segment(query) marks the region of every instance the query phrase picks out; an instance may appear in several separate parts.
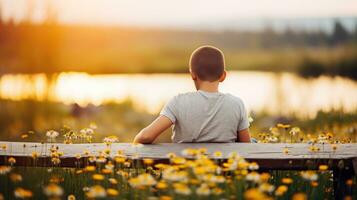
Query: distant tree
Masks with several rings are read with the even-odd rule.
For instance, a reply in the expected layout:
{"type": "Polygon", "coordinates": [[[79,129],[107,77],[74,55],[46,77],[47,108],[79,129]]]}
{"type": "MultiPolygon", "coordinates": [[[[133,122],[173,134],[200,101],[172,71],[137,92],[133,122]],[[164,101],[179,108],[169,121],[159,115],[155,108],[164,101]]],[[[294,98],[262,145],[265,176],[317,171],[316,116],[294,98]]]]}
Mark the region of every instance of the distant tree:
{"type": "Polygon", "coordinates": [[[261,47],[264,48],[269,48],[277,46],[277,35],[273,28],[270,24],[267,24],[263,30],[261,34],[261,47]]]}
{"type": "Polygon", "coordinates": [[[295,36],[297,35],[295,33],[293,29],[288,26],[285,30],[283,34],[282,35],[282,42],[283,42],[288,46],[293,46],[297,41],[295,36]]]}
{"type": "Polygon", "coordinates": [[[349,40],[349,36],[350,36],[348,32],[340,21],[335,21],[334,28],[331,38],[332,45],[333,44],[339,44],[347,42],[349,40]]]}
{"type": "Polygon", "coordinates": [[[327,45],[328,43],[328,39],[329,39],[325,32],[319,29],[318,30],[307,34],[306,37],[306,38],[308,42],[309,46],[320,46],[327,45]]]}

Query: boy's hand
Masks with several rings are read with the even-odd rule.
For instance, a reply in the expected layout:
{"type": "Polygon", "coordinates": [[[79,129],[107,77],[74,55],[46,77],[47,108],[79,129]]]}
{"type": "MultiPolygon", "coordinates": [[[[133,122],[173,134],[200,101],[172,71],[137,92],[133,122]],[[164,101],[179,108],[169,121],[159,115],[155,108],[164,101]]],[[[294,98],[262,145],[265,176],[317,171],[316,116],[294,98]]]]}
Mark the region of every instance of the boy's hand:
{"type": "Polygon", "coordinates": [[[237,142],[241,142],[250,143],[251,141],[249,129],[242,129],[244,130],[238,131],[238,135],[237,142]]]}
{"type": "Polygon", "coordinates": [[[134,139],[134,143],[148,144],[153,143],[156,138],[163,132],[167,129],[173,124],[171,120],[167,117],[163,115],[160,115],[157,119],[153,121],[150,125],[143,129],[139,132],[134,139]]]}

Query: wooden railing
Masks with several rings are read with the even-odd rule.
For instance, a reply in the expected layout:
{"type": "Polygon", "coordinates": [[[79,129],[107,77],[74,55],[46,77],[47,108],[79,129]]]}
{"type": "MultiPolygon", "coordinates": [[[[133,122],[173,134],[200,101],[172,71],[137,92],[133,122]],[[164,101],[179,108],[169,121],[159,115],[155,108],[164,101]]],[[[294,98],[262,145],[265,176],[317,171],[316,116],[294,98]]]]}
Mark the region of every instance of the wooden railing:
{"type": "Polygon", "coordinates": [[[60,156],[61,161],[58,167],[82,167],[88,164],[88,155],[97,155],[99,151],[110,149],[110,156],[114,156],[118,150],[122,150],[126,156],[135,159],[151,158],[159,162],[168,162],[168,153],[173,153],[181,156],[191,158],[180,153],[185,149],[190,148],[196,149],[201,148],[207,149],[207,155],[211,157],[214,152],[219,151],[223,153],[221,159],[226,159],[231,152],[236,152],[247,160],[257,162],[261,170],[296,170],[317,169],[320,164],[328,165],[330,170],[333,170],[334,185],[335,193],[339,200],[339,195],[343,195],[346,188],[346,181],[357,174],[357,144],[355,143],[333,145],[327,144],[315,144],[313,148],[308,144],[267,144],[225,143],[195,143],[175,144],[169,143],[146,145],[134,145],[127,143],[116,143],[109,146],[103,143],[79,144],[37,143],[9,142],[0,142],[0,146],[4,147],[0,152],[0,165],[8,164],[8,157],[14,157],[16,161],[15,166],[28,166],[45,167],[52,166],[49,148],[54,147],[64,154],[60,156]],[[32,157],[35,151],[38,157],[35,163],[32,157]]]}

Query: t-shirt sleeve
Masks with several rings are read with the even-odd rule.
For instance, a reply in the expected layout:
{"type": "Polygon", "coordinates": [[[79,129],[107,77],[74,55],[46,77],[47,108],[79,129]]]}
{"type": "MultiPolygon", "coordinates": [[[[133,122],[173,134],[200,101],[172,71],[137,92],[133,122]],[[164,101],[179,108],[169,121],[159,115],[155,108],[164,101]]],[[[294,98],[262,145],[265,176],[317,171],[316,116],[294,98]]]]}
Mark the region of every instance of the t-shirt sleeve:
{"type": "Polygon", "coordinates": [[[238,127],[238,131],[239,131],[249,128],[249,122],[247,110],[243,102],[241,100],[240,113],[240,119],[238,127]]]}
{"type": "Polygon", "coordinates": [[[167,117],[173,122],[171,123],[175,123],[176,122],[177,110],[177,97],[173,97],[170,101],[166,103],[164,107],[162,109],[160,113],[160,115],[162,115],[167,117]]]}

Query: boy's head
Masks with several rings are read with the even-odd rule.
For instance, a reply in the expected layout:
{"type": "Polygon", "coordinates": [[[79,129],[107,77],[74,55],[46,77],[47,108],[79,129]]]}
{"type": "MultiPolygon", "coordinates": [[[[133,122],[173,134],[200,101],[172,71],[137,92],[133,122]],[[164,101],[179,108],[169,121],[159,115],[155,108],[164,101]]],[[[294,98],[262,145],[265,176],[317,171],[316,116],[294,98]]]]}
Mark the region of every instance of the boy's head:
{"type": "Polygon", "coordinates": [[[194,51],[191,56],[189,66],[190,66],[190,70],[193,75],[193,77],[196,77],[202,81],[206,81],[213,82],[219,80],[219,81],[223,81],[224,80],[225,72],[225,61],[224,56],[222,51],[215,47],[211,46],[201,46],[194,51]]]}

